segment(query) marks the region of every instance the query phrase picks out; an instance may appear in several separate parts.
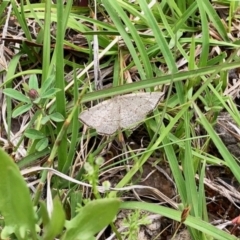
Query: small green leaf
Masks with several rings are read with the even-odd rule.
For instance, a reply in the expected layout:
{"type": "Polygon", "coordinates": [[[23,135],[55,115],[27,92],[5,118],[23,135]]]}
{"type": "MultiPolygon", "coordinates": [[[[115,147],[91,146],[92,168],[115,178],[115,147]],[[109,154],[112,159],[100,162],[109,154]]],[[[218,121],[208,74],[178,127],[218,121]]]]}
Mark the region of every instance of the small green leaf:
{"type": "Polygon", "coordinates": [[[10,235],[14,233],[15,227],[11,226],[5,226],[1,232],[1,239],[8,239],[10,235]]]}
{"type": "Polygon", "coordinates": [[[50,89],[45,92],[41,94],[41,98],[49,98],[54,97],[55,94],[59,91],[61,90],[59,89],[53,88],[51,89],[50,89]]]}
{"type": "Polygon", "coordinates": [[[45,149],[48,145],[48,138],[42,138],[42,139],[38,141],[38,144],[37,142],[35,149],[36,147],[36,150],[40,152],[45,149]]]}
{"type": "Polygon", "coordinates": [[[50,120],[50,117],[48,115],[44,116],[41,120],[41,124],[44,125],[50,120]]]}
{"type": "Polygon", "coordinates": [[[29,79],[29,88],[32,89],[38,89],[39,88],[38,84],[38,80],[36,75],[34,74],[35,75],[31,75],[29,79]]]}
{"type": "Polygon", "coordinates": [[[35,129],[29,129],[25,131],[24,135],[28,138],[33,140],[45,138],[45,135],[41,132],[35,129]]]}
{"type": "Polygon", "coordinates": [[[25,83],[22,83],[22,87],[25,93],[27,93],[29,90],[30,89],[27,83],[23,82],[25,83]]]}
{"type": "Polygon", "coordinates": [[[39,96],[37,99],[33,100],[33,103],[37,105],[38,105],[41,99],[39,96]]]}
{"type": "Polygon", "coordinates": [[[113,220],[117,213],[119,209],[120,204],[120,200],[115,198],[107,198],[103,199],[100,199],[92,201],[88,203],[82,208],[80,210],[76,217],[75,217],[70,221],[65,224],[66,229],[67,229],[64,235],[63,240],[73,239],[77,239],[86,240],[93,239],[93,236],[109,224],[113,220]]]}
{"type": "Polygon", "coordinates": [[[55,122],[63,122],[65,120],[62,114],[61,114],[57,112],[50,114],[50,116],[49,116],[51,119],[52,120],[55,122]]]}
{"type": "Polygon", "coordinates": [[[22,102],[29,103],[31,102],[29,98],[28,97],[24,95],[20,92],[14,89],[8,88],[6,89],[5,90],[4,88],[3,93],[6,95],[12,98],[22,102]]]}
{"type": "Polygon", "coordinates": [[[23,114],[24,113],[28,111],[32,108],[32,103],[28,103],[28,104],[23,105],[19,107],[18,107],[13,111],[12,116],[14,118],[18,116],[23,114]]]}
{"type": "Polygon", "coordinates": [[[41,93],[42,93],[46,92],[53,82],[53,80],[56,78],[54,77],[56,76],[52,75],[49,77],[44,81],[42,86],[41,87],[41,93]]]}

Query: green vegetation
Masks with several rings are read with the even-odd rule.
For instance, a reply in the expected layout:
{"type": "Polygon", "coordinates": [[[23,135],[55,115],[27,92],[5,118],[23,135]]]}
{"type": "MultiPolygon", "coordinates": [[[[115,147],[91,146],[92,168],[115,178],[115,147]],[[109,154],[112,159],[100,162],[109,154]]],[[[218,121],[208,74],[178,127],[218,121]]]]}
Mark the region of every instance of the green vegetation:
{"type": "MultiPolygon", "coordinates": [[[[236,126],[240,126],[240,116],[235,100],[238,90],[235,82],[229,87],[229,71],[233,69],[238,73],[239,61],[239,1],[182,0],[154,1],[101,0],[89,1],[88,7],[80,6],[79,2],[57,0],[55,5],[50,0],[38,1],[1,1],[0,8],[1,37],[0,84],[1,109],[0,190],[0,239],[55,239],[78,240],[97,239],[97,233],[103,240],[115,233],[115,239],[137,239],[141,226],[149,224],[148,214],[152,213],[187,227],[192,239],[217,239],[230,240],[238,238],[232,228],[222,230],[213,225],[209,216],[206,176],[207,166],[222,166],[228,170],[228,174],[240,183],[240,169],[237,159],[230,151],[214,129],[219,112],[228,112],[236,126]],[[141,129],[125,129],[112,136],[102,136],[79,121],[79,114],[87,108],[111,97],[140,91],[150,92],[157,91],[165,93],[155,110],[142,120],[141,129]],[[154,198],[141,202],[136,189],[141,189],[136,175],[144,172],[144,167],[150,160],[154,170],[160,164],[167,165],[176,191],[177,198],[157,196],[160,190],[153,186],[141,186],[155,193],[154,198]],[[123,230],[116,223],[120,212],[131,211],[123,221],[123,230]],[[235,95],[225,92],[231,88],[235,89],[235,95]],[[134,142],[135,148],[130,143],[134,142]]],[[[233,217],[220,215],[216,212],[215,219],[232,221],[233,217]]],[[[168,239],[160,236],[167,229],[160,229],[156,239],[168,239]]],[[[168,237],[172,237],[177,229],[171,226],[168,237]]],[[[227,201],[232,198],[226,194],[222,198],[227,201]]],[[[239,198],[235,195],[232,204],[239,198]]]]}

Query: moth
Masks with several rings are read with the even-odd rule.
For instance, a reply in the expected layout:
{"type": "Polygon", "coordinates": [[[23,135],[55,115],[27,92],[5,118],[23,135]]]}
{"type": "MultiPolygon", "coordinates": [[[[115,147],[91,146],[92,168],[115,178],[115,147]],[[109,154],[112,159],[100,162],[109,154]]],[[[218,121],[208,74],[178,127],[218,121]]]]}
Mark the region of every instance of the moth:
{"type": "Polygon", "coordinates": [[[147,92],[145,93],[135,93],[118,96],[115,97],[102,102],[80,113],[79,117],[80,121],[81,121],[89,127],[96,129],[97,133],[101,135],[111,135],[121,129],[133,129],[137,127],[145,118],[147,114],[154,110],[161,99],[165,93],[159,92],[147,92]]]}

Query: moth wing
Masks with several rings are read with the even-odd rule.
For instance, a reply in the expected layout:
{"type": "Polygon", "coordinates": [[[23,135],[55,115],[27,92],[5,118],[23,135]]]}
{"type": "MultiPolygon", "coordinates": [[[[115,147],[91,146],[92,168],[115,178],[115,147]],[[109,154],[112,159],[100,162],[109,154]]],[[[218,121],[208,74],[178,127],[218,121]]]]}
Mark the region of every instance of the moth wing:
{"type": "Polygon", "coordinates": [[[118,130],[119,124],[118,126],[119,118],[118,120],[119,115],[120,114],[116,115],[116,108],[113,103],[112,99],[110,99],[98,104],[95,106],[84,111],[79,115],[79,119],[85,124],[89,127],[96,129],[96,130],[99,134],[106,135],[111,135],[118,130]]]}
{"type": "Polygon", "coordinates": [[[119,99],[120,109],[120,124],[121,128],[125,128],[130,129],[134,128],[141,123],[149,112],[153,111],[162,97],[163,93],[158,92],[155,92],[151,93],[140,93],[124,95],[119,99]]]}

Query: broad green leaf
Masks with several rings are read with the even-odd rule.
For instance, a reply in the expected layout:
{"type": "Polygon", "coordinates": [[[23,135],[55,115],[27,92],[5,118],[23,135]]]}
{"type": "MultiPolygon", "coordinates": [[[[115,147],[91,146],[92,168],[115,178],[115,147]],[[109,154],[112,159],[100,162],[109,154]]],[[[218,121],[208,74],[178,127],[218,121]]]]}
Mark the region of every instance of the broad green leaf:
{"type": "Polygon", "coordinates": [[[66,223],[66,228],[67,230],[62,240],[74,239],[78,239],[85,240],[92,239],[93,236],[109,224],[113,220],[117,213],[120,205],[120,200],[115,198],[107,198],[95,200],[90,202],[81,209],[80,210],[77,216],[70,221],[66,223]]]}
{"type": "Polygon", "coordinates": [[[0,148],[0,174],[1,178],[0,185],[0,211],[4,219],[5,226],[0,236],[5,235],[5,236],[9,233],[14,232],[19,239],[27,239],[27,233],[33,237],[30,239],[36,239],[35,224],[35,220],[33,208],[29,191],[25,182],[17,166],[9,156],[0,148]]]}
{"type": "Polygon", "coordinates": [[[40,204],[39,215],[42,221],[43,227],[44,227],[49,224],[50,219],[48,213],[46,205],[46,203],[42,201],[40,201],[40,204]]]}
{"type": "Polygon", "coordinates": [[[49,98],[54,97],[57,92],[61,90],[59,89],[54,88],[50,89],[45,92],[41,94],[41,98],[49,98]]]}
{"type": "Polygon", "coordinates": [[[38,80],[36,75],[34,74],[35,75],[31,75],[29,81],[29,88],[32,89],[38,89],[39,88],[38,84],[38,80]]]}
{"type": "Polygon", "coordinates": [[[56,113],[49,114],[51,115],[49,116],[51,119],[52,120],[55,122],[63,122],[65,120],[63,116],[63,115],[58,112],[54,112],[56,113]]]}
{"type": "Polygon", "coordinates": [[[55,238],[58,234],[62,233],[65,221],[65,213],[61,203],[59,200],[60,199],[55,198],[53,202],[54,208],[53,206],[53,211],[50,217],[50,220],[47,225],[45,229],[44,227],[44,235],[43,239],[46,240],[50,240],[55,238]]]}
{"type": "Polygon", "coordinates": [[[14,118],[18,116],[23,114],[24,113],[28,111],[32,108],[32,103],[28,103],[28,104],[23,105],[17,108],[13,111],[12,116],[14,118]]]}
{"type": "Polygon", "coordinates": [[[43,150],[47,147],[49,142],[48,143],[48,138],[42,138],[42,139],[38,141],[38,144],[37,142],[35,149],[36,147],[37,152],[38,150],[39,152],[43,150]]]}
{"type": "Polygon", "coordinates": [[[6,88],[8,89],[4,89],[3,92],[6,95],[21,102],[29,103],[31,102],[29,98],[28,97],[24,95],[20,92],[14,89],[6,88]]]}
{"type": "Polygon", "coordinates": [[[45,137],[45,135],[41,132],[35,129],[29,129],[25,131],[24,135],[30,139],[34,140],[39,139],[41,139],[45,137]]]}

